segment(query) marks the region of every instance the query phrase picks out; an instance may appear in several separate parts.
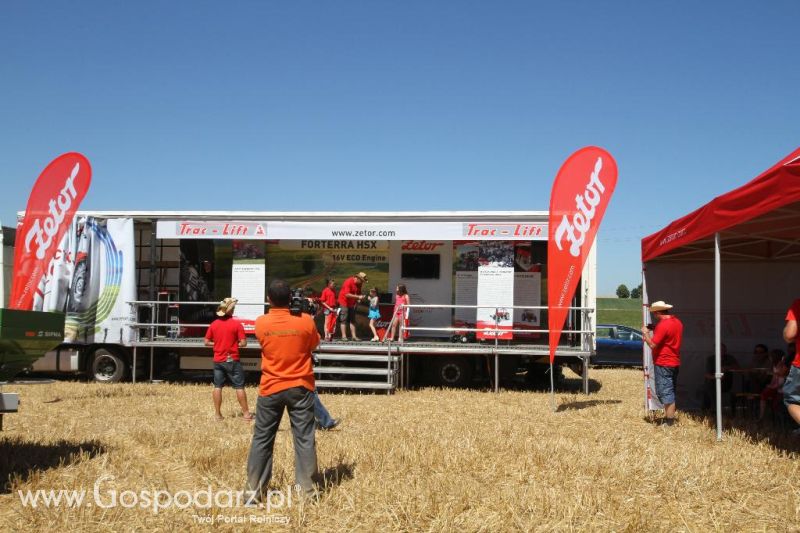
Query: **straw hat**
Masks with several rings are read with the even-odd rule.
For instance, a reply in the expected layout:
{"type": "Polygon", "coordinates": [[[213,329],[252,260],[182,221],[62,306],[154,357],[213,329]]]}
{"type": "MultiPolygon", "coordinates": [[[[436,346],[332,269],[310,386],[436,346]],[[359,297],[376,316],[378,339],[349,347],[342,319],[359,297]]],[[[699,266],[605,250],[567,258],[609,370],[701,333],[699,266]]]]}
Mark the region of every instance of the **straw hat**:
{"type": "Polygon", "coordinates": [[[235,298],[229,297],[221,301],[216,312],[216,316],[222,317],[228,314],[232,314],[236,304],[239,301],[235,298]]]}
{"type": "Polygon", "coordinates": [[[364,272],[360,272],[356,274],[356,277],[361,279],[362,282],[366,282],[367,280],[367,276],[364,272]]]}
{"type": "Polygon", "coordinates": [[[650,312],[656,312],[665,311],[673,308],[673,306],[662,301],[658,301],[650,304],[649,308],[650,312]]]}

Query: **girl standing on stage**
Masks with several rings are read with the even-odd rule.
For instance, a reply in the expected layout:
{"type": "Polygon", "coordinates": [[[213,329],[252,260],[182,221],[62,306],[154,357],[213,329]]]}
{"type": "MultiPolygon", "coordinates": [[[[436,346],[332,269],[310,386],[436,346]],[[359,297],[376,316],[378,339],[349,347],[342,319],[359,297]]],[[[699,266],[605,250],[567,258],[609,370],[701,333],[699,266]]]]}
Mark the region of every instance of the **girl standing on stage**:
{"type": "Polygon", "coordinates": [[[379,303],[379,299],[376,288],[371,288],[369,294],[369,311],[368,309],[369,326],[373,334],[371,341],[380,341],[376,328],[376,321],[380,319],[379,303]]]}
{"type": "Polygon", "coordinates": [[[407,306],[410,305],[410,299],[405,284],[399,284],[396,288],[396,297],[391,330],[388,335],[388,340],[393,340],[396,332],[400,323],[406,319],[407,313],[407,306]]]}

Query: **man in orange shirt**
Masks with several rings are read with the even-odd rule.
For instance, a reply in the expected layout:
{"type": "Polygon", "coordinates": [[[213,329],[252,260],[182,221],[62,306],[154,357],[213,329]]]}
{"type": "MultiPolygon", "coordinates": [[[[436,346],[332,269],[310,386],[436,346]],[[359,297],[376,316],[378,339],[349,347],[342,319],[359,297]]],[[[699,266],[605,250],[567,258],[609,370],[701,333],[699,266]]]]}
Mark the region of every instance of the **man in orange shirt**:
{"type": "Polygon", "coordinates": [[[262,501],[268,490],[272,472],[274,440],[285,408],[288,412],[294,441],[295,457],[295,481],[308,495],[315,492],[313,479],[318,471],[315,444],[314,393],[315,385],[312,362],[312,351],[319,345],[320,337],[312,317],[307,314],[295,315],[289,312],[290,288],[285,281],[277,279],[271,282],[268,289],[269,312],[255,320],[255,335],[262,348],[261,378],[257,403],[255,427],[247,464],[247,487],[253,502],[262,501]]]}

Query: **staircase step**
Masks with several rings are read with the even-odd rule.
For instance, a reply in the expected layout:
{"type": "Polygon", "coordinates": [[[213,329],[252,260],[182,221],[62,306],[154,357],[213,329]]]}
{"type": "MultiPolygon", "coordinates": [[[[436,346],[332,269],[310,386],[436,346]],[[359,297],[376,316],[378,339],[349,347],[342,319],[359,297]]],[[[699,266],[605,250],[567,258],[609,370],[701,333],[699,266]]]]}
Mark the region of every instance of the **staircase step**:
{"type": "MultiPolygon", "coordinates": [[[[322,361],[348,361],[371,362],[380,362],[387,363],[387,355],[367,355],[345,354],[317,353],[316,355],[316,359],[322,361]]],[[[395,362],[399,360],[399,356],[391,356],[391,360],[395,362]]]]}
{"type": "Polygon", "coordinates": [[[350,381],[315,380],[315,383],[318,388],[338,388],[361,389],[380,389],[385,390],[394,388],[393,384],[385,382],[350,381]]]}
{"type": "Polygon", "coordinates": [[[386,376],[389,371],[393,373],[396,371],[385,368],[344,367],[336,366],[330,366],[326,367],[318,366],[314,368],[314,374],[349,374],[372,375],[381,375],[386,376]]]}

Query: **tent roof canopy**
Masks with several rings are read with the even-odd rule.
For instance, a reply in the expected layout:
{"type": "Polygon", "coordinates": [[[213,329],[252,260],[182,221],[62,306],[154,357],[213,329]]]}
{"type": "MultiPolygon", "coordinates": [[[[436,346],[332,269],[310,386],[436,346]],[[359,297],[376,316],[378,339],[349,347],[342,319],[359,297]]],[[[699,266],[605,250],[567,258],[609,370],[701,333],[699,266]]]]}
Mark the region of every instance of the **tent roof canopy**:
{"type": "Polygon", "coordinates": [[[698,261],[713,260],[714,234],[719,232],[723,243],[721,254],[727,260],[797,260],[800,256],[800,147],[775,165],[745,185],[715,198],[709,203],[687,215],[674,221],[664,228],[642,240],[642,261],[647,262],[655,259],[667,261],[698,261]]]}

